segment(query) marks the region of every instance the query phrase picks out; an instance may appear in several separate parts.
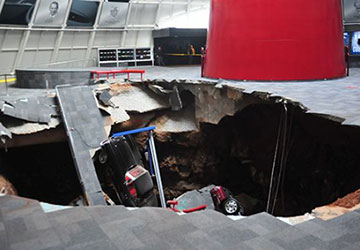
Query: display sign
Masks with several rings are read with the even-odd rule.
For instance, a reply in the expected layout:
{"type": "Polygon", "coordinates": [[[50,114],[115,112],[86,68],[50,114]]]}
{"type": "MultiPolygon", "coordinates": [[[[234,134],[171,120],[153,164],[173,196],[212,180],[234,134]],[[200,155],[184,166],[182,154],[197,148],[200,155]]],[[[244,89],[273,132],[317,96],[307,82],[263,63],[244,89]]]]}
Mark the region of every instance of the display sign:
{"type": "Polygon", "coordinates": [[[73,0],[70,12],[67,23],[68,26],[93,26],[95,21],[99,4],[99,2],[95,1],[73,0]]]}
{"type": "Polygon", "coordinates": [[[117,61],[117,50],[115,49],[101,49],[103,50],[99,50],[99,60],[102,61],[117,61]]]}
{"type": "Polygon", "coordinates": [[[136,49],[136,59],[139,60],[147,60],[151,59],[151,49],[149,48],[138,48],[140,49],[136,49]]]}
{"type": "Polygon", "coordinates": [[[360,23],[360,0],[343,0],[343,9],[344,15],[343,13],[345,23],[360,23]]]}
{"type": "Polygon", "coordinates": [[[136,59],[134,57],[134,49],[118,49],[118,60],[121,61],[127,61],[136,59]]]}
{"type": "Polygon", "coordinates": [[[128,3],[107,2],[103,3],[102,11],[100,17],[99,23],[99,27],[123,27],[125,26],[126,18],[128,10],[128,3]]]}
{"type": "Polygon", "coordinates": [[[357,32],[353,32],[351,42],[351,54],[360,54],[360,46],[359,42],[360,36],[360,31],[355,31],[357,32]]]}
{"type": "Polygon", "coordinates": [[[21,0],[17,1],[11,0],[5,0],[5,2],[2,9],[0,17],[0,24],[21,25],[28,25],[31,19],[33,12],[36,0],[21,1],[21,0]]]}
{"type": "Polygon", "coordinates": [[[350,36],[349,32],[344,32],[344,45],[346,46],[350,46],[350,36]]]}
{"type": "Polygon", "coordinates": [[[68,7],[69,1],[67,0],[41,0],[37,14],[34,22],[34,26],[55,27],[59,27],[63,24],[66,17],[66,11],[68,7]]]}

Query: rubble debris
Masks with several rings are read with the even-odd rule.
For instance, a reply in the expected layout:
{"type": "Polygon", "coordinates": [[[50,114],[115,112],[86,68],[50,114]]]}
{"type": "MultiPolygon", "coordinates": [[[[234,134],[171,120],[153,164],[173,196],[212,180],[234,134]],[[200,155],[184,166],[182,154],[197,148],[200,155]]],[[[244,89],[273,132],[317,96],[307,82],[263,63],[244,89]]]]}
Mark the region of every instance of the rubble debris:
{"type": "Polygon", "coordinates": [[[0,108],[4,115],[0,117],[1,122],[4,127],[14,135],[20,135],[31,134],[57,127],[60,123],[58,116],[58,108],[53,94],[42,95],[44,94],[39,92],[39,95],[32,93],[32,95],[19,97],[17,96],[5,96],[0,102],[0,108]]]}
{"type": "Polygon", "coordinates": [[[129,83],[113,83],[115,84],[106,85],[110,90],[110,94],[113,96],[120,94],[124,92],[130,91],[133,87],[133,84],[129,83]]]}
{"type": "Polygon", "coordinates": [[[177,86],[174,86],[173,88],[173,92],[171,93],[169,99],[170,97],[170,105],[173,111],[178,111],[182,109],[183,107],[182,101],[180,97],[179,91],[177,86]]]}
{"type": "Polygon", "coordinates": [[[7,118],[3,117],[1,119],[4,125],[12,134],[17,135],[21,135],[32,134],[46,130],[53,129],[51,128],[56,128],[60,123],[60,119],[58,118],[51,118],[49,123],[45,124],[35,123],[12,118],[11,117],[7,118]]]}
{"type": "Polygon", "coordinates": [[[0,137],[5,136],[11,139],[12,137],[12,135],[10,131],[5,127],[4,127],[2,123],[0,121],[0,137]]]}
{"type": "Polygon", "coordinates": [[[198,123],[204,122],[214,124],[218,124],[224,116],[233,116],[237,112],[252,104],[257,103],[261,103],[262,101],[253,97],[247,95],[243,95],[240,91],[229,88],[220,88],[212,86],[205,86],[207,85],[196,88],[195,91],[196,119],[198,123]]]}
{"type": "Polygon", "coordinates": [[[158,96],[154,93],[148,89],[133,85],[131,85],[124,87],[118,87],[112,86],[111,93],[117,93],[110,100],[116,107],[120,107],[127,111],[132,112],[144,113],[155,110],[165,109],[169,107],[167,100],[163,98],[158,96]]]}
{"type": "Polygon", "coordinates": [[[106,106],[111,106],[112,104],[110,100],[111,100],[112,96],[109,91],[110,90],[105,90],[99,94],[98,97],[98,98],[101,102],[103,104],[106,106]]]}
{"type": "Polygon", "coordinates": [[[208,210],[209,209],[215,209],[213,201],[210,194],[210,190],[216,185],[211,185],[207,186],[197,190],[193,190],[186,192],[175,199],[178,201],[177,208],[178,209],[180,210],[189,209],[194,207],[198,207],[202,205],[206,205],[208,210]]]}
{"type": "Polygon", "coordinates": [[[332,219],[347,213],[355,210],[360,209],[360,189],[357,190],[341,198],[338,198],[337,200],[330,204],[325,206],[315,208],[312,212],[313,216],[321,219],[326,220],[332,219]]]}
{"type": "MultiPolygon", "coordinates": [[[[149,112],[140,114],[136,113],[129,113],[130,119],[121,123],[117,124],[116,123],[113,127],[114,132],[124,131],[127,130],[131,130],[136,128],[145,127],[149,124],[150,124],[150,121],[154,119],[156,115],[156,113],[154,112],[149,112]]],[[[145,145],[141,143],[140,143],[138,144],[145,145]]]]}
{"type": "Polygon", "coordinates": [[[42,96],[37,97],[23,97],[16,100],[5,100],[0,110],[6,115],[28,121],[42,123],[49,123],[52,115],[56,114],[53,108],[49,105],[48,99],[42,96]]]}
{"type": "Polygon", "coordinates": [[[40,205],[42,209],[44,212],[45,213],[49,213],[62,210],[72,208],[72,206],[55,205],[53,204],[48,203],[40,202],[40,205]]]}
{"type": "Polygon", "coordinates": [[[77,197],[69,203],[69,206],[86,206],[86,202],[87,203],[83,196],[84,195],[81,195],[77,197]]]}
{"type": "MultiPolygon", "coordinates": [[[[150,84],[149,86],[148,84],[149,89],[153,91],[155,93],[161,96],[168,96],[169,102],[172,110],[174,111],[178,111],[182,109],[183,107],[182,101],[180,97],[180,92],[177,85],[174,84],[168,89],[162,86],[154,84],[150,84]]],[[[167,84],[168,86],[166,87],[169,87],[169,84],[167,84]]]]}
{"type": "Polygon", "coordinates": [[[288,217],[277,217],[277,218],[286,223],[290,225],[295,225],[300,224],[307,221],[311,220],[315,218],[314,216],[308,213],[305,214],[300,216],[288,217]]]}
{"type": "Polygon", "coordinates": [[[180,111],[174,112],[167,112],[164,114],[158,117],[149,124],[152,126],[156,126],[156,130],[154,131],[158,134],[159,133],[176,133],[196,131],[198,130],[195,120],[195,112],[194,107],[190,106],[180,111]]]}
{"type": "Polygon", "coordinates": [[[130,118],[129,114],[123,109],[119,107],[115,108],[111,107],[107,107],[100,105],[99,104],[99,109],[104,111],[105,112],[109,115],[112,122],[111,121],[111,125],[122,123],[129,120],[130,118]]]}
{"type": "Polygon", "coordinates": [[[360,204],[360,189],[359,189],[354,192],[349,194],[342,198],[339,198],[334,202],[329,205],[334,207],[336,206],[345,208],[350,209],[360,204]]]}
{"type": "Polygon", "coordinates": [[[155,93],[161,96],[167,96],[167,95],[172,93],[173,91],[170,89],[165,89],[165,88],[161,86],[156,84],[156,82],[152,82],[154,83],[148,85],[149,89],[153,91],[155,93]]]}

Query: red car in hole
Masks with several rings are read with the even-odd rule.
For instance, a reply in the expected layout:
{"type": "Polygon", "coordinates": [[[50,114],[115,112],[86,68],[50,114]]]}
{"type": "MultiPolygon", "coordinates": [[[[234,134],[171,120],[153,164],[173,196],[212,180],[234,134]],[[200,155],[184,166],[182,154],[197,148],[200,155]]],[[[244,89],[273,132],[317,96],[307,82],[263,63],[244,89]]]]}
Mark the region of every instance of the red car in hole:
{"type": "Polygon", "coordinates": [[[234,198],[229,190],[221,186],[215,186],[215,187],[211,189],[210,193],[216,210],[223,213],[227,215],[239,215],[239,214],[243,215],[244,213],[244,209],[236,199],[234,198]]]}

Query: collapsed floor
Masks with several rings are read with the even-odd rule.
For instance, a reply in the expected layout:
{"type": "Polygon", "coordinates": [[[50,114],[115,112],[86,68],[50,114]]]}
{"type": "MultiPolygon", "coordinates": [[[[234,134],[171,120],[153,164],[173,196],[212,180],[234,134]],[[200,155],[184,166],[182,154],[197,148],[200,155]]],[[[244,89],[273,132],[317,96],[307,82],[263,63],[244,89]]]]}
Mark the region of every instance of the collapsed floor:
{"type": "MultiPolygon", "coordinates": [[[[300,215],[310,211],[316,207],[328,204],[360,187],[358,180],[360,173],[359,165],[360,155],[358,144],[360,137],[360,127],[343,126],[339,123],[320,116],[305,113],[301,107],[294,103],[286,104],[261,96],[242,95],[232,90],[220,90],[213,85],[185,85],[184,89],[179,89],[182,100],[180,111],[170,111],[166,106],[160,110],[152,110],[144,112],[128,112],[130,120],[112,125],[112,132],[149,125],[157,125],[156,136],[157,150],[167,199],[173,198],[189,190],[200,188],[209,184],[222,185],[230,189],[244,206],[248,215],[268,209],[275,215],[288,216],[300,215]],[[197,126],[180,120],[190,117],[197,126]],[[270,199],[268,199],[270,183],[272,183],[270,199]],[[170,130],[168,123],[171,118],[173,123],[170,130]],[[173,127],[182,125],[182,129],[173,127]]],[[[69,148],[66,142],[33,146],[3,149],[0,155],[0,171],[16,189],[19,195],[57,204],[68,204],[82,193],[69,148]]],[[[144,148],[144,134],[139,134],[136,138],[140,148],[144,148]]]]}
{"type": "MultiPolygon", "coordinates": [[[[200,132],[194,132],[171,136],[167,139],[158,143],[159,152],[165,185],[168,196],[176,196],[188,190],[201,187],[212,183],[228,187],[245,207],[246,211],[250,214],[266,210],[275,149],[276,145],[281,105],[253,105],[238,113],[233,117],[225,117],[218,125],[202,124],[200,132]]],[[[359,170],[360,154],[358,144],[360,137],[360,129],[353,127],[342,127],[335,123],[312,115],[307,115],[294,108],[288,135],[282,177],[278,179],[278,172],[275,168],[274,183],[280,183],[276,203],[274,207],[274,214],[284,216],[293,216],[310,212],[313,208],[327,204],[359,188],[360,168],[359,170]]]]}

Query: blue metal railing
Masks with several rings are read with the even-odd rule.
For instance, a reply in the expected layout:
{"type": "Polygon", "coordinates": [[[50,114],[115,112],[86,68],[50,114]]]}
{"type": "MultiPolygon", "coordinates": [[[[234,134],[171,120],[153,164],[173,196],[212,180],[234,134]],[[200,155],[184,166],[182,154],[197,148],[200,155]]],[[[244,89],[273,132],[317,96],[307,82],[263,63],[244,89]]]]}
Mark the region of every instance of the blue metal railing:
{"type": "Polygon", "coordinates": [[[142,132],[154,130],[157,127],[153,126],[149,126],[151,127],[146,127],[138,129],[131,130],[122,132],[116,133],[112,135],[112,138],[116,138],[122,136],[138,133],[141,133],[142,132]]]}

